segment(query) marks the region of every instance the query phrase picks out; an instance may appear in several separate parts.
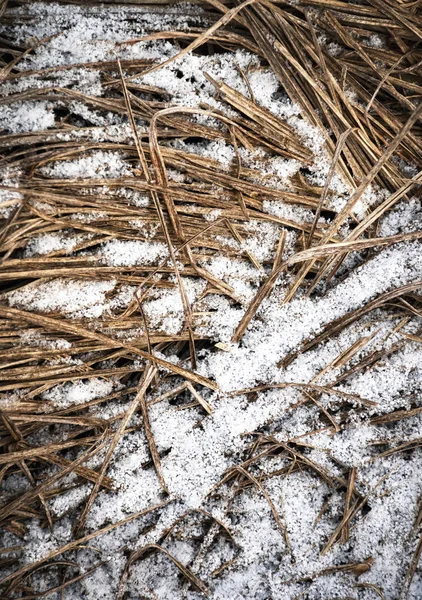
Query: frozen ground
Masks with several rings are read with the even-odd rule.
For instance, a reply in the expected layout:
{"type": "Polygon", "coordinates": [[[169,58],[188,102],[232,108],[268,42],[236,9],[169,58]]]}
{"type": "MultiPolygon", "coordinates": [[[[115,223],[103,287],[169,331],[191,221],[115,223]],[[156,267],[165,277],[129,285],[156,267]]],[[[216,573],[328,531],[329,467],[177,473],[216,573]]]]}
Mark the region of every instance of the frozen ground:
{"type": "MultiPolygon", "coordinates": [[[[153,37],[156,32],[196,32],[212,25],[215,18],[197,6],[183,4],[166,11],[116,7],[96,8],[34,3],[7,11],[1,34],[22,47],[36,47],[18,63],[18,72],[0,82],[0,124],[4,157],[19,135],[24,139],[2,164],[1,209],[6,224],[19,214],[20,229],[3,240],[4,268],[21,273],[2,293],[3,315],[21,322],[10,335],[17,355],[13,364],[4,350],[1,360],[11,369],[0,388],[2,407],[10,422],[25,429],[25,402],[39,403],[35,413],[51,416],[50,426],[34,427],[14,452],[45,448],[80,435],[97,435],[96,443],[61,450],[61,456],[73,462],[104,440],[104,445],[82,464],[99,472],[113,436],[128,414],[127,431],[121,432],[106,472],[114,488],[97,490],[81,530],[71,531],[95,484],[73,471],[43,490],[43,500],[54,523],[51,529],[40,502],[36,515],[26,515],[22,530],[7,521],[2,541],[16,562],[4,566],[6,597],[28,597],[76,578],[74,582],[48,597],[76,599],[196,599],[206,594],[214,600],[375,599],[422,598],[421,572],[409,573],[418,547],[422,488],[420,319],[416,307],[422,279],[422,258],[418,236],[422,222],[420,200],[411,193],[388,206],[369,238],[403,237],[349,253],[334,276],[306,296],[306,280],[289,302],[283,302],[298,273],[294,255],[303,250],[332,161],[321,133],[282,90],[275,75],[262,58],[227,41],[215,51],[193,52],[143,76],[138,73],[177,54],[181,48],[175,35],[153,37]],[[171,106],[212,111],[183,117],[210,135],[176,131],[186,125],[158,121],[158,135],[184,238],[174,237],[174,221],[166,219],[173,247],[196,235],[190,246],[196,271],[182,250],[172,259],[137,155],[121,91],[116,56],[128,78],[137,132],[146,141],[152,113],[171,106]],[[230,138],[223,120],[237,118],[236,109],[218,94],[212,80],[225,84],[269,111],[297,142],[289,153],[230,138]],[[151,443],[139,405],[130,413],[139,380],[151,367],[132,348],[147,350],[147,331],[156,356],[168,362],[152,375],[145,399],[159,466],[151,460],[151,443]],[[51,327],[25,317],[27,312],[82,327],[89,334],[51,327]],[[240,332],[252,301],[273,272],[273,285],[240,332]],[[174,364],[204,376],[203,387],[170,370],[174,364]],[[145,293],[140,312],[134,293],[150,274],[155,285],[145,293]],[[187,322],[196,339],[196,370],[189,359],[187,322]],[[6,589],[19,567],[29,577],[6,589]],[[95,331],[115,341],[114,347],[92,337],[95,331]],[[235,176],[243,182],[245,210],[236,187],[235,176]],[[65,553],[53,552],[79,538],[83,539],[65,553]],[[135,515],[109,532],[100,530],[135,515]]],[[[316,224],[314,243],[319,244],[354,191],[339,170],[331,179],[322,215],[316,224]]],[[[352,241],[356,225],[391,198],[391,191],[372,182],[333,238],[352,241]]],[[[31,487],[23,468],[31,456],[22,454],[3,480],[2,507],[31,487]]],[[[41,458],[34,485],[59,472],[58,465],[41,458]]],[[[402,165],[402,181],[418,173],[412,165],[402,165]]],[[[1,517],[24,518],[18,509],[1,517]]],[[[151,166],[149,177],[153,184],[157,175],[151,166]]]]}

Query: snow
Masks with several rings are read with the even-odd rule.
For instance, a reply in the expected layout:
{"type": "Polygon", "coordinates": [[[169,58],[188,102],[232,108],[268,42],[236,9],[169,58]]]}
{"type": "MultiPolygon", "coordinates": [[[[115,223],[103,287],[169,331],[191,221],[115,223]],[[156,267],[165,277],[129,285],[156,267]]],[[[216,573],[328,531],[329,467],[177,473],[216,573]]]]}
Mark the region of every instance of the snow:
{"type": "MultiPolygon", "coordinates": [[[[286,373],[276,368],[277,363],[304,340],[319,333],[325,324],[339,318],[360,307],[377,295],[422,278],[422,260],[418,243],[409,243],[384,250],[375,258],[356,270],[342,283],[318,300],[298,298],[280,308],[280,298],[275,294],[263,304],[260,310],[258,323],[252,323],[241,344],[234,349],[229,358],[223,353],[211,354],[204,365],[204,374],[212,374],[221,388],[225,391],[248,388],[259,382],[278,381],[287,376],[292,381],[290,373],[300,377],[300,373],[294,373],[293,364],[286,373]]],[[[232,330],[226,333],[226,338],[232,335],[242,315],[242,311],[233,307],[230,311],[233,315],[232,330]]]]}
{"type": "Polygon", "coordinates": [[[86,235],[73,235],[69,232],[56,232],[52,233],[47,233],[32,237],[27,244],[25,248],[25,255],[29,257],[49,254],[53,252],[62,251],[69,253],[80,243],[90,238],[86,235]]]}
{"type": "Polygon", "coordinates": [[[110,394],[115,387],[114,381],[93,378],[86,381],[71,382],[63,385],[55,386],[43,394],[43,399],[52,402],[55,407],[60,409],[64,409],[77,404],[82,404],[103,396],[110,394]]]}
{"type": "Polygon", "coordinates": [[[131,173],[120,153],[114,152],[94,151],[89,155],[73,160],[59,161],[41,168],[40,172],[47,177],[72,179],[77,178],[93,178],[97,179],[122,177],[131,173]]]}
{"type": "Polygon", "coordinates": [[[55,123],[55,116],[50,102],[44,101],[28,101],[26,102],[16,102],[8,106],[0,106],[0,129],[10,133],[34,132],[41,131],[54,127],[55,123]]]}
{"type": "Polygon", "coordinates": [[[159,260],[168,256],[168,249],[166,245],[162,243],[152,242],[132,241],[124,240],[110,240],[103,245],[102,250],[102,255],[105,263],[111,266],[124,266],[145,265],[156,264],[159,260]]]}
{"type": "Polygon", "coordinates": [[[422,227],[422,203],[420,199],[412,196],[408,201],[399,203],[381,219],[379,231],[381,236],[397,235],[397,234],[420,230],[422,227]]]}
{"type": "MultiPolygon", "coordinates": [[[[9,287],[2,294],[2,304],[56,318],[59,323],[70,319],[122,342],[122,352],[83,350],[73,354],[77,340],[31,328],[11,332],[18,352],[51,352],[39,366],[76,375],[73,380],[51,381],[39,390],[2,388],[0,402],[21,425],[15,411],[31,399],[47,404],[46,413],[102,419],[107,444],[133,400],[146,361],[128,351],[127,342],[147,350],[144,316],[149,334],[168,340],[153,347],[154,355],[190,370],[189,352],[167,341],[187,330],[187,318],[196,338],[197,372],[217,383],[217,391],[194,384],[194,391],[166,368],[146,392],[147,410],[170,503],[151,514],[132,521],[74,550],[71,557],[84,573],[100,560],[106,562],[65,592],[76,600],[114,600],[129,552],[157,543],[207,584],[211,600],[276,600],[345,598],[370,600],[379,586],[387,600],[397,600],[418,540],[411,534],[422,493],[422,449],[382,456],[384,451],[421,438],[422,412],[385,425],[375,418],[415,406],[422,381],[419,321],[414,312],[398,312],[399,304],[372,311],[282,366],[282,361],[334,321],[345,317],[387,292],[422,280],[420,243],[412,241],[350,255],[330,282],[320,285],[309,298],[300,290],[289,303],[282,303],[295,274],[281,273],[238,344],[231,340],[251,301],[268,277],[281,235],[285,235],[282,260],[303,249],[303,229],[309,231],[316,211],[283,198],[283,192],[294,192],[299,174],[312,186],[324,186],[330,164],[322,132],[309,124],[281,89],[277,78],[258,56],[244,50],[189,54],[156,71],[141,75],[146,66],[173,56],[181,49],[176,40],[137,40],[151,32],[205,27],[213,21],[201,6],[185,3],[169,8],[107,6],[107,8],[34,3],[8,9],[15,23],[1,26],[1,35],[13,36],[18,44],[49,37],[18,64],[18,72],[0,84],[0,127],[7,133],[49,132],[54,142],[77,141],[75,157],[56,157],[37,169],[35,179],[53,185],[93,180],[84,192],[90,207],[34,197],[31,203],[52,218],[39,233],[25,235],[14,255],[20,262],[58,259],[61,267],[87,263],[96,274],[38,278],[9,287]],[[100,99],[105,95],[104,79],[93,63],[117,59],[144,61],[132,83],[161,89],[165,101],[179,107],[208,107],[231,117],[235,113],[219,97],[204,72],[250,98],[239,67],[246,73],[255,102],[291,126],[315,158],[303,175],[303,164],[262,149],[235,148],[226,140],[167,139],[162,143],[180,158],[189,152],[199,165],[207,157],[223,175],[232,174],[240,156],[242,181],[271,187],[271,197],[256,195],[262,214],[290,222],[284,225],[261,218],[234,220],[239,240],[222,224],[207,246],[191,244],[196,265],[234,290],[226,296],[179,259],[180,276],[191,314],[186,314],[176,276],[165,272],[171,265],[168,248],[151,199],[137,177],[138,159],[115,144],[132,144],[132,133],[125,114],[88,105],[82,100],[15,100],[13,95],[46,87],[67,88],[100,99]],[[344,515],[346,480],[351,468],[357,468],[356,490],[368,503],[350,522],[350,539],[321,553],[344,515]],[[140,283],[157,267],[164,267],[143,299],[142,311],[120,318],[132,304],[140,283]],[[371,558],[375,559],[371,568],[358,579],[349,571],[331,569],[371,558]],[[255,479],[247,485],[230,470],[242,464],[255,479]],[[53,228],[62,206],[72,228],[53,228]],[[359,371],[360,361],[383,351],[381,359],[359,371]],[[54,109],[65,107],[70,116],[63,126],[54,109]],[[212,410],[209,415],[197,401],[199,393],[212,410]],[[85,360],[90,366],[89,377],[79,371],[85,360]],[[129,367],[123,376],[106,374],[111,371],[129,367]],[[31,72],[59,66],[64,68],[39,74],[31,72]],[[202,540],[209,544],[201,554],[202,540]]],[[[113,480],[113,490],[100,488],[86,520],[88,533],[162,502],[164,495],[153,465],[139,405],[114,451],[106,475],[113,480]]],[[[25,553],[19,564],[28,565],[70,541],[75,518],[94,486],[74,473],[64,477],[62,493],[48,495],[47,504],[55,518],[53,531],[30,518],[22,540],[7,531],[6,546],[24,545],[25,553]]],[[[202,596],[181,577],[176,565],[158,550],[133,563],[123,588],[127,598],[198,600],[202,596]]],[[[193,233],[228,214],[216,202],[235,202],[222,187],[201,185],[183,169],[167,168],[171,188],[208,194],[214,201],[201,213],[193,201],[178,201],[179,215],[188,215],[193,233]]],[[[421,229],[421,200],[415,196],[400,201],[380,219],[376,236],[385,237],[421,229]]],[[[17,188],[27,175],[15,166],[1,172],[0,216],[9,218],[23,198],[17,188]]],[[[72,439],[72,425],[55,425],[29,434],[31,446],[72,439]]],[[[355,207],[353,217],[360,221],[391,193],[372,185],[355,207]]],[[[336,172],[325,204],[337,213],[353,192],[336,172]]],[[[29,488],[24,474],[16,469],[5,478],[2,502],[29,488]]],[[[54,574],[42,569],[31,576],[35,587],[60,584],[54,574]]],[[[196,114],[191,120],[227,133],[220,121],[196,114]]],[[[99,473],[108,447],[89,459],[85,466],[99,473]]],[[[420,599],[422,584],[417,572],[408,600],[420,599]]],[[[384,39],[375,35],[365,40],[369,47],[384,48],[384,39]]],[[[148,124],[136,115],[136,127],[145,142],[148,124]]],[[[342,51],[335,43],[319,40],[333,57],[342,51]]],[[[74,461],[83,450],[75,447],[63,455],[74,461]]],[[[54,474],[56,467],[45,462],[41,476],[54,474]]],[[[405,175],[414,174],[412,165],[399,164],[405,175]]],[[[317,224],[321,230],[331,222],[325,215],[317,224]]],[[[348,222],[338,235],[351,233],[348,222]]]]}
{"type": "MultiPolygon", "coordinates": [[[[150,326],[169,333],[170,335],[178,333],[182,328],[185,321],[185,317],[181,295],[179,289],[175,289],[157,293],[152,292],[144,303],[143,308],[148,318],[150,326]]],[[[192,305],[196,300],[205,287],[205,282],[191,278],[183,277],[182,281],[189,303],[192,305]]]]}
{"type": "Polygon", "coordinates": [[[18,187],[21,174],[20,169],[4,167],[0,173],[0,216],[4,219],[9,218],[21,204],[22,194],[12,189],[18,187]]]}
{"type": "Polygon", "coordinates": [[[60,349],[67,349],[71,348],[72,344],[68,341],[64,339],[60,338],[56,339],[50,339],[45,337],[35,330],[27,329],[19,334],[20,339],[22,346],[27,345],[35,347],[53,348],[60,349]]]}
{"type": "Polygon", "coordinates": [[[100,316],[105,311],[106,294],[115,289],[116,281],[100,281],[96,280],[88,281],[59,278],[47,282],[30,284],[6,295],[8,301],[10,305],[33,311],[48,312],[59,311],[66,315],[76,318],[81,316],[95,318],[100,316]]]}

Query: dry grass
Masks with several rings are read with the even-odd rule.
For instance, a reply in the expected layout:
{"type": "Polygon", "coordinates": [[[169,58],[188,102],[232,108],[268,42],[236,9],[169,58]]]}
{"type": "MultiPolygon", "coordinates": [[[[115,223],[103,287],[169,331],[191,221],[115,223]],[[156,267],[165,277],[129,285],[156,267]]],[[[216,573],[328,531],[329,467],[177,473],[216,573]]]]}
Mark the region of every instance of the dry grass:
{"type": "MultiPolygon", "coordinates": [[[[263,0],[229,4],[208,0],[211,29],[153,34],[150,39],[179,39],[183,54],[201,48],[250,49],[268,63],[291,99],[301,107],[303,115],[323,132],[332,158],[332,170],[324,190],[308,184],[302,176],[295,177],[293,191],[281,192],[269,184],[250,181],[256,174],[238,162],[229,173],[216,161],[169,147],[166,141],[194,137],[210,140],[225,139],[236,148],[263,147],[272,154],[311,164],[314,156],[286,123],[255,103],[252,92],[247,97],[209,76],[220,98],[236,112],[232,119],[205,106],[198,110],[176,108],[160,89],[133,83],[136,75],[161,68],[159,63],[125,60],[84,65],[101,72],[107,94],[100,98],[57,87],[28,90],[12,99],[53,99],[68,108],[74,99],[96,109],[127,116],[133,132],[132,143],[59,142],[57,134],[72,131],[66,118],[57,127],[40,133],[2,135],[0,165],[23,169],[26,178],[17,189],[25,197],[0,227],[2,293],[58,278],[114,280],[137,285],[137,295],[125,311],[96,319],[67,319],[59,313],[45,315],[8,306],[4,294],[0,306],[1,392],[21,390],[19,399],[4,405],[1,414],[0,479],[23,472],[30,487],[0,508],[0,526],[6,531],[23,538],[29,519],[40,519],[45,527],[55,527],[47,502],[68,489],[60,483],[68,473],[76,473],[79,483],[89,481],[95,484],[75,520],[74,539],[42,560],[12,571],[2,579],[3,597],[38,598],[27,575],[67,558],[69,552],[94,538],[171,503],[148,416],[148,393],[175,376],[174,396],[189,389],[194,405],[202,406],[204,418],[213,410],[201,394],[201,387],[216,389],[216,383],[195,372],[197,349],[213,345],[197,333],[197,316],[190,307],[182,276],[202,277],[207,283],[205,294],[223,294],[234,303],[241,302],[231,287],[199,265],[200,259],[217,253],[236,254],[221,242],[222,235],[242,242],[249,220],[270,221],[299,232],[297,252],[283,263],[283,234],[266,278],[246,309],[232,341],[239,342],[264,299],[268,297],[282,271],[294,276],[284,301],[289,302],[300,290],[312,295],[318,282],[332,278],[350,251],[363,250],[370,256],[383,246],[421,237],[421,232],[382,238],[377,234],[378,220],[400,200],[419,193],[420,174],[409,180],[399,169],[392,156],[420,166],[421,64],[422,14],[417,1],[370,0],[357,4],[335,0],[303,0],[293,4],[263,0]],[[163,503],[93,533],[84,534],[85,521],[98,493],[115,485],[106,472],[120,438],[129,432],[133,413],[141,412],[152,461],[163,491],[163,503]],[[135,219],[160,227],[155,239],[167,244],[170,257],[157,266],[110,267],[77,252],[99,246],[104,240],[143,240],[128,223],[135,219]],[[40,167],[59,160],[76,158],[92,150],[121,150],[133,166],[141,162],[133,177],[114,179],[52,179],[41,176],[40,167]],[[41,401],[40,394],[61,383],[99,377],[118,377],[124,389],[88,404],[57,410],[41,401]],[[153,288],[172,289],[177,285],[182,295],[185,317],[185,330],[173,336],[149,326],[141,306],[153,288]],[[58,250],[42,257],[23,257],[20,251],[35,235],[67,229],[91,236],[74,249],[72,257],[58,250]],[[362,219],[344,240],[338,232],[371,182],[389,190],[390,195],[362,219]],[[348,203],[325,227],[317,219],[326,208],[330,179],[337,170],[354,190],[348,203]],[[312,226],[272,216],[263,211],[263,200],[281,198],[288,203],[312,209],[316,215],[312,226]],[[133,398],[127,411],[113,420],[90,417],[88,407],[117,398],[133,398]],[[51,339],[64,338],[72,343],[68,349],[36,348],[23,342],[19,334],[30,329],[51,339]],[[147,208],[130,207],[121,192],[123,188],[148,194],[152,202],[147,208]],[[54,424],[57,441],[35,448],[26,440],[54,424]],[[348,49],[338,57],[328,54],[317,41],[320,34],[348,49]],[[191,120],[191,113],[214,116],[224,127],[224,131],[191,120]],[[103,216],[93,224],[71,219],[73,213],[101,212],[103,216]],[[84,463],[105,448],[107,453],[100,469],[89,469],[84,463]],[[167,178],[167,167],[186,173],[191,183],[177,183],[167,178]],[[156,351],[175,354],[193,367],[182,367],[157,356],[156,351]],[[139,140],[134,123],[139,118],[150,124],[146,135],[139,140]],[[386,37],[382,48],[364,43],[375,33],[386,37]],[[124,333],[137,327],[145,332],[128,343],[124,333]],[[202,217],[218,209],[220,217],[206,226],[202,217]],[[52,475],[39,475],[45,465],[56,465],[52,475]],[[64,457],[68,448],[79,450],[74,461],[64,457]],[[112,198],[98,191],[105,184],[113,193],[112,198]],[[111,369],[102,365],[108,360],[116,361],[111,369]],[[68,358],[80,360],[77,365],[65,363],[68,358]],[[60,365],[49,362],[60,357],[60,365]]],[[[368,501],[355,488],[356,468],[336,477],[306,457],[300,437],[283,444],[260,433],[251,437],[250,455],[223,475],[221,487],[237,481],[236,494],[251,486],[266,497],[280,529],[286,537],[285,523],[265,491],[265,477],[256,479],[253,468],[265,457],[282,454],[291,464],[284,474],[309,468],[331,486],[345,491],[344,516],[321,551],[327,553],[333,544],[347,542],[353,521],[368,501]]],[[[403,346],[405,338],[388,350],[371,353],[328,386],[296,384],[303,395],[299,405],[311,403],[321,407],[327,430],[334,434],[347,423],[348,408],[357,401],[365,410],[365,399],[339,392],[333,386],[360,370],[367,370],[403,346]],[[322,393],[334,393],[342,407],[335,418],[317,402],[322,393]]],[[[327,340],[370,311],[381,309],[384,319],[393,316],[404,321],[420,309],[419,282],[388,292],[325,327],[323,332],[280,360],[283,365],[327,340]]],[[[215,521],[203,541],[197,562],[185,567],[160,544],[151,544],[131,554],[122,577],[122,587],[132,564],[153,551],[164,552],[194,588],[207,595],[208,585],[193,572],[223,527],[215,521]]],[[[15,67],[30,50],[1,39],[1,78],[12,82],[24,76],[15,67]]],[[[413,416],[421,410],[415,398],[411,408],[372,418],[379,425],[413,416]]],[[[343,366],[370,341],[365,337],[323,371],[343,366]]],[[[374,461],[393,452],[409,452],[422,442],[381,448],[374,461]]],[[[403,585],[406,596],[421,553],[421,539],[403,585]]],[[[336,567],[359,574],[371,568],[371,560],[336,567]]],[[[9,569],[18,559],[21,548],[10,549],[2,564],[9,569]]],[[[64,566],[62,583],[48,592],[61,591],[88,574],[66,579],[64,566]]],[[[242,255],[256,267],[264,268],[251,252],[242,255]]],[[[4,23],[10,19],[6,1],[2,3],[4,23]]],[[[36,72],[46,77],[67,67],[36,72]]],[[[252,395],[262,390],[263,386],[238,393],[252,395]]],[[[217,576],[234,564],[232,560],[213,575],[217,576]]],[[[11,103],[12,97],[3,97],[0,104],[11,103]]],[[[153,402],[169,399],[170,391],[153,402]]],[[[383,591],[371,586],[381,598],[383,591]]]]}

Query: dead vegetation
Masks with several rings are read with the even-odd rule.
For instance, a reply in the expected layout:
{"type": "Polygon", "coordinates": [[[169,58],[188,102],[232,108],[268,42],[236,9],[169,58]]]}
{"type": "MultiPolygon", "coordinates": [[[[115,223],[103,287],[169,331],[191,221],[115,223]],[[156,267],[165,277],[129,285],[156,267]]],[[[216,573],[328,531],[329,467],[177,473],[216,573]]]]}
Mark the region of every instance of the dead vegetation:
{"type": "MultiPolygon", "coordinates": [[[[206,7],[210,27],[150,34],[149,39],[178,40],[181,56],[193,51],[207,53],[244,48],[257,54],[272,69],[290,100],[300,106],[304,118],[322,132],[333,164],[324,188],[308,183],[305,169],[316,159],[292,127],[256,102],[245,72],[241,72],[249,90],[245,95],[207,74],[218,98],[233,110],[230,117],[212,107],[181,108],[160,88],[137,83],[135,78],[163,67],[160,61],[130,60],[85,63],[84,67],[101,72],[104,93],[101,98],[54,85],[1,97],[1,106],[21,100],[47,99],[60,107],[55,127],[41,132],[2,134],[0,168],[17,168],[25,174],[17,187],[1,189],[21,193],[22,200],[10,195],[8,217],[1,222],[0,387],[2,394],[0,476],[4,481],[20,472],[27,478],[27,489],[11,495],[0,509],[0,526],[23,543],[2,549],[3,598],[39,598],[70,589],[106,561],[101,561],[79,574],[74,551],[110,531],[147,516],[146,527],[154,527],[153,517],[174,500],[165,479],[149,416],[150,406],[186,394],[204,420],[213,410],[204,392],[219,389],[215,381],[197,372],[198,351],[216,343],[199,332],[203,315],[192,308],[184,283],[186,275],[207,282],[201,298],[219,294],[244,309],[232,341],[238,343],[282,274],[289,276],[283,303],[304,293],[311,298],[337,277],[350,252],[361,251],[367,260],[386,246],[422,237],[420,231],[379,237],[379,220],[399,202],[419,194],[420,173],[408,178],[399,163],[420,166],[421,48],[422,28],[420,2],[400,0],[366,0],[357,4],[335,0],[303,0],[294,3],[263,0],[230,3],[208,0],[206,7]],[[107,471],[120,439],[132,431],[131,418],[140,413],[151,459],[145,467],[156,471],[164,501],[88,534],[85,523],[99,493],[116,488],[107,471]],[[137,286],[129,305],[106,312],[98,318],[69,318],[57,311],[45,313],[9,306],[8,293],[60,278],[85,281],[114,279],[114,296],[126,285],[137,286]],[[77,476],[72,486],[92,483],[91,491],[74,514],[73,539],[36,562],[20,565],[28,522],[35,519],[54,530],[56,518],[49,509],[49,501],[69,490],[62,482],[71,473],[77,476]],[[87,155],[93,151],[120,151],[133,172],[126,177],[55,179],[42,173],[46,165],[87,155]],[[169,254],[155,265],[109,266],[93,251],[109,240],[145,241],[144,231],[159,224],[154,241],[166,244],[169,254]],[[243,258],[263,274],[254,298],[246,304],[226,282],[203,267],[204,259],[220,254],[243,258]],[[121,388],[99,399],[59,410],[41,397],[57,384],[85,380],[94,377],[118,379],[121,388]],[[94,109],[126,116],[132,132],[127,142],[91,142],[95,126],[76,126],[71,104],[76,101],[94,109]],[[141,307],[155,289],[179,289],[185,317],[183,330],[174,334],[152,326],[141,307]],[[262,147],[268,155],[299,160],[303,166],[288,190],[279,191],[270,178],[242,164],[239,148],[252,149],[262,147]],[[262,265],[250,250],[234,250],[223,238],[242,244],[252,221],[276,223],[282,232],[272,260],[262,265]],[[229,170],[211,158],[179,149],[169,141],[193,139],[224,140],[234,148],[236,159],[229,170]],[[63,231],[82,236],[71,252],[56,249],[44,256],[27,256],[22,250],[38,235],[63,231]],[[282,218],[264,211],[263,201],[277,199],[313,211],[313,224],[282,218]],[[346,204],[336,213],[329,204],[331,178],[338,172],[353,190],[346,204]],[[387,196],[360,219],[353,210],[371,183],[389,191],[387,196]],[[130,401],[126,411],[113,418],[94,417],[89,409],[116,399],[130,401]],[[32,585],[31,574],[51,571],[50,588],[41,592],[32,585]],[[283,260],[286,230],[298,232],[295,252],[283,260]],[[149,196],[149,206],[133,206],[127,202],[127,190],[149,196]],[[32,443],[44,430],[53,432],[45,446],[32,443]],[[35,348],[25,331],[51,342],[35,348]],[[337,54],[329,53],[320,36],[341,48],[337,54]],[[103,456],[99,468],[84,466],[96,455],[103,456]],[[168,177],[169,168],[185,175],[179,182],[168,177]],[[93,223],[73,216],[99,213],[93,223]],[[373,35],[382,37],[383,45],[370,44],[373,35]],[[132,228],[133,219],[143,223],[142,230],[132,228]],[[66,339],[68,347],[55,346],[54,341],[66,339]],[[177,355],[181,363],[162,358],[177,355]],[[354,223],[344,236],[341,228],[354,223]],[[145,123],[142,135],[137,122],[145,123]]],[[[343,474],[337,476],[306,456],[310,437],[321,428],[282,443],[264,430],[250,433],[250,447],[243,459],[233,464],[209,495],[223,494],[226,516],[236,496],[251,488],[263,495],[289,548],[287,524],[264,487],[268,479],[307,469],[344,495],[344,514],[319,551],[323,554],[350,539],[350,530],[368,501],[356,485],[360,470],[337,465],[343,474]],[[264,474],[259,465],[274,457],[287,463],[283,469],[264,474]]],[[[327,366],[309,383],[263,385],[233,393],[251,399],[264,389],[294,387],[302,394],[296,406],[316,405],[326,431],[333,435],[349,426],[349,410],[374,408],[374,403],[336,388],[357,372],[367,372],[409,343],[409,334],[404,335],[390,347],[364,353],[371,336],[364,336],[327,366]],[[336,397],[335,414],[320,403],[322,393],[336,397]],[[336,368],[330,384],[319,384],[318,378],[336,368]],[[349,364],[362,351],[362,359],[349,364]]],[[[198,574],[215,539],[223,535],[234,548],[237,540],[206,511],[194,515],[205,527],[195,557],[187,566],[170,554],[165,545],[192,515],[178,519],[158,540],[128,554],[117,597],[123,597],[125,582],[134,563],[158,552],[169,558],[184,577],[183,585],[207,595],[214,579],[236,565],[236,557],[215,569],[206,582],[198,574]]],[[[333,337],[364,316],[375,312],[374,319],[395,321],[398,335],[410,318],[420,315],[420,281],[390,291],[325,326],[322,331],[285,356],[276,357],[281,367],[333,337]]],[[[31,72],[18,70],[20,61],[46,40],[38,40],[29,48],[1,38],[1,79],[12,83],[32,75],[47,79],[69,68],[64,66],[31,72]]],[[[420,447],[421,439],[386,441],[373,450],[374,462],[401,451],[410,455],[420,447]]],[[[380,427],[419,414],[421,409],[415,396],[400,410],[371,417],[371,424],[380,427]]],[[[341,570],[360,576],[371,569],[372,557],[365,557],[365,562],[337,565],[308,576],[305,583],[341,570]]],[[[402,598],[407,597],[422,548],[420,540],[403,579],[402,598]]],[[[13,23],[15,3],[2,2],[2,23],[13,23]]],[[[356,585],[386,597],[381,587],[358,580],[356,585]]],[[[412,536],[420,536],[420,510],[412,536]]],[[[420,332],[410,338],[420,343],[420,332]]]]}

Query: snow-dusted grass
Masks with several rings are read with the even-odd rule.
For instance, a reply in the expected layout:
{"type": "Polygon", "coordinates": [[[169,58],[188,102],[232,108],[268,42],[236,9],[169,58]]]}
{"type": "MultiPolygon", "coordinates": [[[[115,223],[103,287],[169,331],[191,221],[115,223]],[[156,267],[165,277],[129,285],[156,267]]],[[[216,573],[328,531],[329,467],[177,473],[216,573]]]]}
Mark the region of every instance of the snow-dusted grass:
{"type": "MultiPolygon", "coordinates": [[[[286,28],[265,31],[268,40],[283,42],[322,93],[336,89],[334,119],[295,68],[288,71],[305,96],[295,95],[274,66],[248,12],[243,11],[250,33],[232,21],[216,31],[211,42],[177,59],[179,51],[222,16],[201,3],[161,7],[83,6],[35,2],[7,9],[0,35],[20,47],[34,46],[0,82],[2,256],[0,312],[2,327],[0,402],[3,442],[0,522],[6,561],[3,568],[4,598],[33,597],[62,585],[64,598],[91,600],[131,599],[194,600],[207,594],[212,600],[420,599],[422,592],[419,558],[421,478],[421,373],[420,284],[422,280],[421,205],[413,184],[396,197],[394,193],[418,174],[416,138],[408,133],[384,168],[378,170],[334,232],[327,236],[336,218],[412,112],[414,101],[401,86],[385,102],[389,115],[375,109],[389,91],[368,77],[366,90],[355,83],[352,61],[377,62],[380,80],[403,52],[387,23],[413,48],[414,32],[389,15],[370,36],[370,21],[352,33],[362,52],[320,26],[318,10],[308,12],[333,81],[328,87],[314,66],[286,40],[286,28]],[[292,257],[308,247],[312,230],[311,248],[331,242],[336,252],[327,258],[295,264],[292,257]],[[333,172],[329,175],[339,134],[349,128],[358,128],[360,138],[350,134],[333,172]],[[356,225],[368,246],[347,254],[334,244],[354,239],[356,225]],[[367,240],[399,235],[382,249],[367,240]],[[117,57],[121,60],[130,107],[125,102],[117,57]],[[152,115],[171,106],[175,112],[159,116],[152,129],[152,115]],[[375,207],[380,211],[375,223],[368,222],[375,207]],[[159,70],[150,67],[176,56],[159,70]],[[364,112],[375,91],[372,111],[364,112]]],[[[297,45],[313,38],[298,4],[276,9],[295,25],[297,45]]],[[[353,9],[359,18],[379,17],[374,3],[360,2],[353,9]]],[[[416,89],[408,58],[402,58],[412,94],[416,89]]]]}

